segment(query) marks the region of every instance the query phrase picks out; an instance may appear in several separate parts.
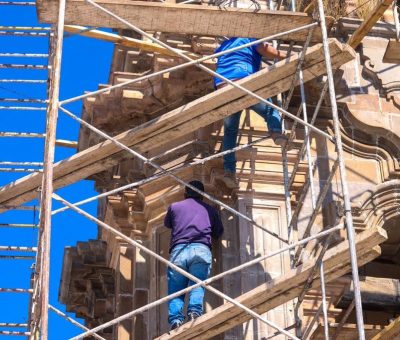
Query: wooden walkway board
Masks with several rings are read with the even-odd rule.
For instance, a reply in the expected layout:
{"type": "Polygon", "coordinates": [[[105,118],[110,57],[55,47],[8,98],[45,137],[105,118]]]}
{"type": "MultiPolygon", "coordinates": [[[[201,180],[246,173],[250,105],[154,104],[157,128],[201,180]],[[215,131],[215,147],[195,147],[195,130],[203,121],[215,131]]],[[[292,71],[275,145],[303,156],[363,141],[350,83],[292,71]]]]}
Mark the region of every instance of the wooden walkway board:
{"type": "Polygon", "coordinates": [[[399,339],[400,337],[400,317],[398,317],[387,326],[380,332],[374,336],[371,340],[390,340],[399,339]]]}
{"type": "MultiPolygon", "coordinates": [[[[114,138],[141,153],[154,149],[163,144],[167,140],[174,140],[187,134],[201,127],[206,126],[238,111],[257,103],[256,99],[231,86],[227,86],[169,112],[160,117],[120,134],[114,138]]],[[[107,141],[89,148],[55,164],[54,169],[54,187],[59,188],[75,182],[116,165],[121,159],[132,158],[127,152],[123,151],[112,142],[107,141]]],[[[241,85],[265,98],[271,97],[288,90],[291,85],[299,57],[295,56],[256,73],[239,81],[241,85]]],[[[37,197],[37,190],[41,184],[41,173],[35,173],[0,188],[0,205],[20,205],[37,197]]],[[[304,81],[308,81],[326,73],[322,46],[318,44],[308,49],[303,66],[304,81]]],[[[345,63],[355,58],[355,52],[348,46],[340,43],[335,39],[330,39],[329,45],[333,68],[338,68],[345,63]]]]}
{"type": "MultiPolygon", "coordinates": [[[[296,13],[284,11],[269,11],[263,10],[256,13],[252,10],[233,8],[220,9],[215,6],[186,5],[155,2],[120,0],[100,0],[95,2],[108,9],[120,17],[144,30],[188,34],[193,34],[213,36],[244,37],[261,38],[309,24],[313,21],[312,17],[304,13],[296,13]]],[[[128,28],[128,27],[83,0],[68,0],[66,6],[65,23],[71,25],[83,25],[99,27],[128,28]]],[[[57,18],[58,2],[53,0],[37,0],[37,7],[39,20],[44,23],[56,23],[57,18]]],[[[281,38],[286,40],[305,41],[308,32],[303,30],[281,38]]],[[[316,26],[312,41],[321,42],[321,29],[316,26]]],[[[333,18],[327,17],[327,24],[330,28],[333,24],[333,18]]]]}
{"type": "MultiPolygon", "coordinates": [[[[346,323],[341,330],[337,339],[358,339],[358,332],[356,324],[352,324],[346,323]]],[[[375,335],[381,330],[382,326],[376,325],[365,324],[364,327],[365,334],[367,339],[371,339],[375,335]]],[[[310,337],[310,340],[325,340],[324,327],[322,324],[319,324],[317,328],[310,337]]],[[[338,323],[329,323],[329,331],[330,337],[334,335],[338,327],[338,323]]]]}
{"type": "MultiPolygon", "coordinates": [[[[289,301],[299,295],[314,265],[314,260],[290,271],[282,277],[272,280],[236,298],[236,300],[260,314],[264,313],[284,303],[289,301]]],[[[191,339],[208,339],[227,330],[251,319],[251,316],[237,307],[230,303],[226,303],[221,306],[209,312],[192,322],[185,324],[176,330],[161,336],[156,340],[161,340],[172,339],[176,340],[191,339]]],[[[328,282],[349,272],[351,267],[350,263],[348,242],[344,241],[338,245],[328,250],[325,255],[323,261],[325,273],[325,280],[328,282]]],[[[372,260],[380,255],[380,248],[378,245],[387,239],[386,232],[382,229],[372,228],[356,235],[356,243],[358,262],[360,266],[372,260]]],[[[320,287],[320,281],[317,274],[313,277],[312,288],[320,287]]]]}

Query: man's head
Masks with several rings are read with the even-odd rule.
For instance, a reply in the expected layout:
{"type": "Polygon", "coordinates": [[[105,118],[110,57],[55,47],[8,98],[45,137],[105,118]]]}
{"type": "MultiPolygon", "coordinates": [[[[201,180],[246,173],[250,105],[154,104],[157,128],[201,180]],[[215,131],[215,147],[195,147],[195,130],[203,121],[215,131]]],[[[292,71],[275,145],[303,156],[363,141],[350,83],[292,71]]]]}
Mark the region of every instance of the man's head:
{"type": "MultiPolygon", "coordinates": [[[[195,191],[188,187],[186,187],[185,194],[185,198],[192,198],[202,200],[203,198],[203,196],[195,191]]],[[[190,185],[203,192],[204,192],[204,186],[202,182],[197,180],[196,180],[189,182],[190,185]]]]}

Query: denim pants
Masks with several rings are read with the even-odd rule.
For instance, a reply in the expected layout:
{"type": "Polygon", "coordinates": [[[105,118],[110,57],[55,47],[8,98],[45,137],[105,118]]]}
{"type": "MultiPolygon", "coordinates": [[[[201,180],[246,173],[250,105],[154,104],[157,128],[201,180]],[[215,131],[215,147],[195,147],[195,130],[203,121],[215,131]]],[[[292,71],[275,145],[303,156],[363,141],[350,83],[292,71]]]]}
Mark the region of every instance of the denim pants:
{"type": "MultiPolygon", "coordinates": [[[[261,102],[250,107],[250,109],[254,111],[262,117],[265,121],[270,132],[282,132],[282,120],[279,111],[269,106],[262,102],[261,102]]],[[[236,147],[239,125],[240,121],[241,111],[240,111],[224,119],[223,151],[225,151],[236,147]]],[[[236,173],[236,157],[234,152],[224,155],[224,172],[236,173]]],[[[273,102],[269,97],[268,102],[273,102]]]]}
{"type": "MultiPolygon", "coordinates": [[[[204,280],[208,278],[210,273],[212,256],[210,248],[204,244],[198,243],[191,243],[189,244],[177,244],[172,250],[170,256],[170,261],[179,267],[193,275],[199,279],[204,280]]],[[[174,293],[194,284],[194,282],[170,268],[169,266],[167,275],[168,281],[168,295],[174,293]]],[[[199,316],[203,314],[204,287],[197,287],[189,292],[189,301],[187,310],[188,314],[191,312],[196,312],[199,316]]],[[[169,300],[169,314],[168,321],[171,325],[174,321],[178,320],[183,322],[185,317],[184,316],[183,311],[185,300],[185,294],[173,299],[169,300]]]]}

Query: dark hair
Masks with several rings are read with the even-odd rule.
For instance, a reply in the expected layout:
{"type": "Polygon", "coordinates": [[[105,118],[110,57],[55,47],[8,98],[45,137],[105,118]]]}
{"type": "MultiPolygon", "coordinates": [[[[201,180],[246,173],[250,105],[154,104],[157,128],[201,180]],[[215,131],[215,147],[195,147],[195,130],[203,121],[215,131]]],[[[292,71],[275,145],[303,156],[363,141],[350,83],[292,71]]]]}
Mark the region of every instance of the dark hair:
{"type": "MultiPolygon", "coordinates": [[[[186,187],[185,193],[185,197],[188,198],[203,199],[203,196],[192,189],[188,187],[186,187]]],[[[190,185],[203,192],[204,192],[204,186],[202,182],[197,180],[196,180],[189,182],[190,185]]]]}

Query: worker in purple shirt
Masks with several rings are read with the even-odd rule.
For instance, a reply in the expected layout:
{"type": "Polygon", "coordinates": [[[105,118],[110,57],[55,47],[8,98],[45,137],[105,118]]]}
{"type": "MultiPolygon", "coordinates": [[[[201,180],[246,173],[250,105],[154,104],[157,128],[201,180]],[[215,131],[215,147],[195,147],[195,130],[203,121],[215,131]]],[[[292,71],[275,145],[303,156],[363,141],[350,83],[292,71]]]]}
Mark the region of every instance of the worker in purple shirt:
{"type": "MultiPolygon", "coordinates": [[[[164,225],[171,230],[170,255],[170,261],[177,266],[193,275],[201,280],[206,280],[209,276],[211,268],[212,257],[211,250],[211,238],[219,238],[223,232],[223,226],[218,213],[216,209],[209,205],[203,202],[203,196],[190,188],[186,186],[185,196],[185,200],[174,203],[169,207],[164,221],[164,225]]],[[[204,287],[198,287],[189,291],[189,299],[187,311],[188,321],[193,320],[203,314],[204,287]]],[[[182,325],[185,318],[183,312],[185,301],[185,294],[169,300],[169,316],[168,321],[171,326],[171,330],[176,328],[182,325]]],[[[195,283],[176,271],[168,267],[168,295],[172,294],[194,284],[195,283]]],[[[204,185],[199,181],[191,181],[189,184],[201,191],[204,192],[204,185]]]]}
{"type": "MultiPolygon", "coordinates": [[[[260,70],[262,57],[274,59],[282,59],[286,58],[287,54],[274,48],[273,46],[267,43],[261,43],[246,47],[241,49],[218,57],[216,72],[228,79],[234,81],[248,76],[260,70]]],[[[287,139],[282,129],[282,122],[280,114],[277,110],[269,106],[262,102],[249,107],[254,111],[260,115],[266,122],[269,132],[276,145],[284,145],[287,139]]],[[[241,111],[224,118],[223,152],[236,147],[241,111]]],[[[236,172],[236,158],[235,153],[224,154],[224,182],[227,187],[232,189],[237,187],[236,172]]],[[[257,40],[253,38],[230,38],[222,43],[215,51],[216,53],[237,47],[257,40]]],[[[219,78],[214,76],[214,85],[217,89],[227,85],[219,78]]],[[[266,100],[271,102],[270,98],[266,100]]]]}

